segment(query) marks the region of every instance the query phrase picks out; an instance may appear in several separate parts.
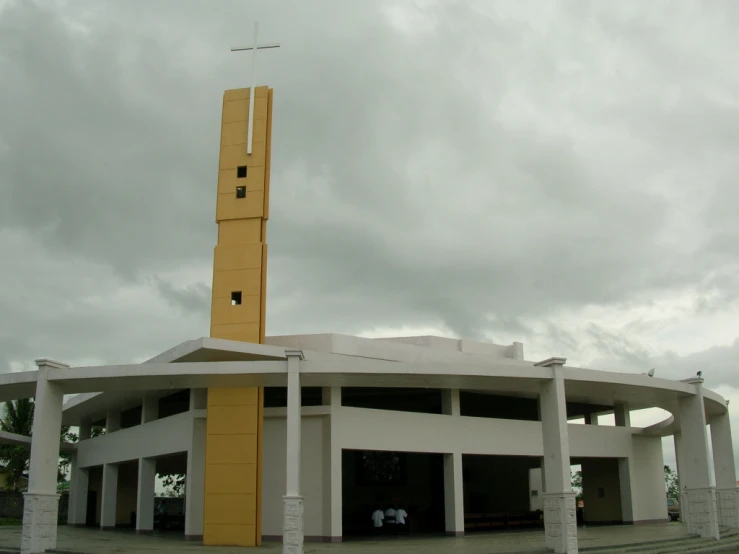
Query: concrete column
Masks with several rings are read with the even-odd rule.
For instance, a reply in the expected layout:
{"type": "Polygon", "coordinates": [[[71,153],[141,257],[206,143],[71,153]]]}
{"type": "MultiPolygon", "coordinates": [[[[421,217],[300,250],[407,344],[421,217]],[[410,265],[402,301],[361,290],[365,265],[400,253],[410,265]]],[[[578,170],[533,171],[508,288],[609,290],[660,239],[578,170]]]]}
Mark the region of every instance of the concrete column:
{"type": "Polygon", "coordinates": [[[185,537],[188,540],[202,541],[203,535],[203,515],[205,475],[206,418],[193,418],[192,442],[191,447],[188,451],[185,491],[186,492],[185,537]]]}
{"type": "Polygon", "coordinates": [[[116,524],[117,493],[118,483],[118,464],[103,464],[103,470],[101,508],[101,529],[105,530],[114,529],[116,524]]]}
{"type": "Polygon", "coordinates": [[[630,412],[628,404],[622,403],[614,405],[614,417],[616,426],[629,427],[631,426],[630,419],[630,412]]]}
{"type": "Polygon", "coordinates": [[[464,512],[463,487],[462,454],[458,452],[443,455],[444,473],[445,526],[447,535],[460,537],[464,535],[464,512]]]}
{"type": "Polygon", "coordinates": [[[343,534],[342,507],[343,503],[342,494],[342,452],[341,445],[338,441],[337,430],[338,422],[341,415],[341,387],[325,387],[323,391],[323,404],[330,407],[330,416],[324,419],[324,448],[323,453],[325,462],[323,466],[324,488],[323,516],[324,520],[324,539],[330,542],[341,542],[343,534]]]}
{"type": "Polygon", "coordinates": [[[92,430],[91,420],[81,420],[79,427],[79,441],[87,440],[87,439],[91,438],[92,430]]]}
{"type": "Polygon", "coordinates": [[[735,528],[739,527],[739,495],[736,483],[736,474],[729,412],[713,418],[710,424],[713,453],[718,515],[720,526],[735,528]]]}
{"type": "Polygon", "coordinates": [[[442,413],[446,415],[459,416],[461,412],[460,397],[460,393],[458,389],[444,389],[442,392],[442,413]]]}
{"type": "Polygon", "coordinates": [[[686,454],[683,451],[683,443],[681,433],[678,432],[673,435],[676,461],[676,469],[678,476],[678,485],[680,508],[680,520],[686,527],[690,528],[689,519],[690,516],[688,506],[689,501],[687,492],[683,485],[682,474],[680,466],[680,460],[684,458],[686,454]]]}
{"type": "Polygon", "coordinates": [[[633,459],[627,458],[618,458],[618,466],[619,482],[621,501],[621,515],[623,524],[629,524],[635,521],[633,498],[633,492],[632,488],[634,484],[631,477],[633,472],[633,459]]]}
{"type": "Polygon", "coordinates": [[[571,490],[570,458],[563,367],[566,360],[562,358],[552,358],[535,364],[539,366],[551,368],[552,378],[542,383],[540,387],[540,407],[542,423],[545,492],[543,496],[545,536],[546,546],[559,554],[577,554],[578,550],[576,515],[576,493],[571,490]]]}
{"type": "Polygon", "coordinates": [[[678,404],[681,432],[680,465],[682,490],[687,494],[683,497],[687,505],[681,507],[681,514],[688,511],[688,532],[706,538],[719,539],[719,531],[715,492],[715,488],[712,484],[709,461],[708,438],[701,384],[704,380],[697,378],[687,381],[695,386],[695,394],[680,398],[678,404]]]}
{"type": "Polygon", "coordinates": [[[283,527],[283,554],[302,554],[304,541],[303,510],[303,498],[300,492],[301,431],[302,422],[301,407],[300,362],[302,358],[302,351],[292,350],[287,350],[287,438],[286,461],[286,493],[283,499],[284,510],[283,527]]]}
{"type": "Polygon", "coordinates": [[[79,468],[75,455],[73,455],[71,462],[71,470],[70,491],[68,513],[68,525],[73,526],[85,526],[87,513],[87,499],[89,487],[89,468],[79,468]]]}
{"type": "Polygon", "coordinates": [[[207,409],[207,389],[201,388],[195,389],[190,389],[190,411],[196,410],[207,409]]]}
{"type": "Polygon", "coordinates": [[[152,533],[154,528],[154,509],[156,466],[156,458],[139,458],[136,521],[136,533],[152,533]]]}
{"type": "Polygon", "coordinates": [[[142,403],[141,424],[145,424],[154,421],[158,419],[159,400],[156,396],[147,395],[142,398],[142,403]]]}
{"type": "Polygon", "coordinates": [[[35,361],[38,368],[36,391],[34,401],[34,427],[31,439],[31,452],[29,472],[28,492],[24,493],[24,508],[21,541],[21,554],[41,553],[56,547],[58,505],[57,478],[63,398],[63,392],[58,385],[47,380],[50,373],[70,366],[45,359],[40,359],[35,361]]]}
{"type": "Polygon", "coordinates": [[[121,426],[121,411],[109,411],[106,415],[106,434],[114,432],[120,430],[121,426]]]}
{"type": "Polygon", "coordinates": [[[598,425],[598,414],[592,413],[588,413],[584,415],[585,424],[590,425],[598,425]]]}

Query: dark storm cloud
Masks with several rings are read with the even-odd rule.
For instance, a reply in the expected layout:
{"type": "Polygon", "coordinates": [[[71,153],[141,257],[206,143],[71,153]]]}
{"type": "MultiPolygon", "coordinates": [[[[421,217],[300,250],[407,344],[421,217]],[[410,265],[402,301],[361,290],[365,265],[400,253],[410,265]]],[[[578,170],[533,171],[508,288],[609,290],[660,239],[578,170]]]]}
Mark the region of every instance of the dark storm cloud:
{"type": "Polygon", "coordinates": [[[361,333],[383,328],[435,327],[461,337],[523,340],[527,353],[556,348],[558,356],[605,358],[609,369],[636,367],[665,350],[662,344],[582,319],[565,325],[588,306],[634,311],[633,319],[671,296],[692,295],[691,309],[684,316],[738,313],[739,227],[732,207],[739,204],[736,150],[739,142],[738,71],[730,56],[738,49],[736,4],[568,2],[543,6],[537,2],[342,2],[184,2],[66,3],[11,1],[0,12],[0,253],[16,277],[4,276],[0,296],[2,357],[14,365],[51,352],[66,359],[140,359],[207,331],[221,97],[224,88],[248,86],[248,55],[228,53],[229,46],[249,41],[253,19],[262,21],[262,41],[283,44],[260,57],[258,80],[275,88],[267,333],[320,332],[361,333]],[[63,313],[61,330],[47,313],[63,313]]]}

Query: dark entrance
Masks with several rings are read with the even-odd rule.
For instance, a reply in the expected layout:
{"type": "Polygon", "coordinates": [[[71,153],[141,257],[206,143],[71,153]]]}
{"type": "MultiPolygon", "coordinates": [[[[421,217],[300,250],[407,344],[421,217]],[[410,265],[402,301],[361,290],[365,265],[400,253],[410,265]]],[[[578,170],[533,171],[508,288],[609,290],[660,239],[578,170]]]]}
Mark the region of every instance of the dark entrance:
{"type": "Polygon", "coordinates": [[[343,480],[343,534],[346,538],[385,535],[427,533],[445,533],[443,458],[441,454],[376,451],[344,450],[342,454],[343,480]],[[387,510],[402,510],[407,513],[404,524],[393,523],[392,513],[387,510]],[[381,528],[373,524],[373,514],[379,510],[388,515],[383,519],[381,528]]]}

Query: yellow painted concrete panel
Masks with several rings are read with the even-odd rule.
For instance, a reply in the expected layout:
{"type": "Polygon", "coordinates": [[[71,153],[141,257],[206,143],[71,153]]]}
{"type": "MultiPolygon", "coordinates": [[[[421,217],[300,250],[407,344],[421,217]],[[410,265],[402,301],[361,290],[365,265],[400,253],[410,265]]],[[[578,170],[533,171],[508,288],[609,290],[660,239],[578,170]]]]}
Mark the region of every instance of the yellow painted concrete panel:
{"type": "Polygon", "coordinates": [[[244,546],[249,547],[258,546],[255,537],[255,525],[232,525],[224,524],[204,523],[204,531],[203,544],[206,546],[244,546]]]}
{"type": "Polygon", "coordinates": [[[241,291],[243,296],[256,296],[260,295],[262,287],[262,271],[256,269],[222,271],[215,271],[214,274],[212,296],[215,298],[230,297],[231,292],[236,291],[241,291]]]}
{"type": "Polygon", "coordinates": [[[212,464],[227,464],[250,463],[256,463],[257,439],[257,434],[247,435],[221,435],[208,433],[207,438],[207,450],[206,454],[207,458],[206,467],[212,464]]]}
{"type": "MultiPolygon", "coordinates": [[[[224,101],[234,100],[241,99],[249,99],[251,89],[247,87],[248,88],[229,89],[224,91],[224,101]]],[[[268,95],[269,87],[267,86],[256,86],[256,98],[266,97],[268,95]]]]}
{"type": "Polygon", "coordinates": [[[220,245],[215,248],[214,255],[215,260],[214,267],[217,270],[225,270],[248,269],[257,268],[261,270],[263,243],[253,243],[251,244],[241,244],[233,246],[229,245],[220,245]]]}
{"type": "Polygon", "coordinates": [[[212,316],[212,320],[218,324],[238,324],[260,322],[261,306],[261,295],[242,296],[242,305],[231,305],[231,294],[229,293],[227,297],[213,297],[212,316]]]}
{"type": "Polygon", "coordinates": [[[264,142],[257,142],[255,141],[252,148],[252,155],[247,154],[246,148],[246,144],[226,145],[222,146],[220,152],[219,169],[229,169],[244,165],[249,166],[263,166],[264,164],[266,147],[264,142]]]}
{"type": "Polygon", "coordinates": [[[216,213],[216,221],[246,218],[261,218],[264,212],[264,193],[260,190],[249,192],[248,190],[245,198],[238,198],[235,191],[228,193],[222,193],[218,194],[216,213]]]}
{"type": "MultiPolygon", "coordinates": [[[[247,121],[233,121],[235,122],[224,123],[222,127],[221,138],[221,146],[246,145],[248,134],[248,128],[247,121]]],[[[253,131],[253,143],[264,143],[267,139],[267,119],[255,120],[253,131]]]]}
{"type": "Polygon", "coordinates": [[[262,345],[265,341],[265,331],[266,297],[267,293],[266,289],[267,285],[267,245],[265,244],[263,249],[262,272],[261,280],[262,288],[260,299],[260,336],[259,340],[262,345]]]}
{"type": "Polygon", "coordinates": [[[248,218],[250,219],[227,220],[218,223],[218,243],[222,245],[234,247],[248,243],[262,242],[262,225],[261,218],[248,218]]]}
{"type": "Polygon", "coordinates": [[[226,100],[225,99],[223,105],[222,120],[222,124],[239,121],[247,121],[248,117],[248,108],[249,104],[248,99],[244,99],[226,100]]]}
{"type": "MultiPolygon", "coordinates": [[[[237,99],[235,100],[228,100],[224,101],[222,116],[222,124],[248,120],[249,103],[248,99],[237,99]]],[[[254,118],[255,122],[259,120],[267,119],[268,108],[266,96],[261,98],[257,96],[254,108],[254,118]]]]}
{"type": "Polygon", "coordinates": [[[257,463],[245,463],[243,464],[212,464],[206,468],[206,477],[208,484],[208,494],[224,494],[228,493],[241,494],[257,494],[257,463]]]}
{"type": "Polygon", "coordinates": [[[254,405],[220,406],[211,406],[208,410],[208,415],[207,430],[210,435],[232,435],[257,434],[257,427],[258,409],[255,403],[254,405]]]}
{"type": "Polygon", "coordinates": [[[225,169],[219,170],[218,193],[231,193],[235,190],[237,186],[246,186],[247,191],[265,190],[265,165],[253,166],[247,166],[247,174],[246,178],[238,178],[236,168],[225,169]]]}
{"type": "Polygon", "coordinates": [[[221,338],[226,340],[230,340],[254,343],[258,344],[260,337],[260,323],[254,323],[232,324],[225,324],[211,323],[211,331],[210,336],[216,338],[221,338]]]}
{"type": "Polygon", "coordinates": [[[269,202],[271,159],[272,118],[273,91],[270,88],[267,99],[267,125],[266,132],[265,155],[264,165],[265,169],[264,186],[264,204],[263,217],[265,220],[269,218],[269,202]]]}
{"type": "Polygon", "coordinates": [[[208,515],[205,519],[205,522],[210,524],[233,525],[254,525],[256,506],[256,497],[255,493],[240,494],[218,494],[206,493],[204,501],[205,511],[208,515]]]}
{"type": "Polygon", "coordinates": [[[251,405],[258,405],[259,393],[257,387],[251,387],[247,388],[210,388],[208,394],[208,407],[215,406],[228,406],[251,405]]]}

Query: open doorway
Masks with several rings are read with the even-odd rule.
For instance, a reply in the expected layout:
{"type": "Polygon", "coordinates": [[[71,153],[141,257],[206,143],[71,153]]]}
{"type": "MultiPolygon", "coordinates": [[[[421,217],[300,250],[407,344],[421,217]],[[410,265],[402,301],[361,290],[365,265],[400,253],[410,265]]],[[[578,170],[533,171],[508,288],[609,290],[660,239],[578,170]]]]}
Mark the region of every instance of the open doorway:
{"type": "Polygon", "coordinates": [[[343,533],[346,538],[416,534],[445,533],[444,486],[443,455],[422,453],[352,450],[344,450],[342,454],[343,480],[343,533]]]}
{"type": "Polygon", "coordinates": [[[541,489],[532,480],[541,463],[539,457],[521,456],[463,455],[464,508],[465,514],[465,532],[507,530],[525,528],[537,528],[543,526],[543,514],[536,501],[541,489]]]}

